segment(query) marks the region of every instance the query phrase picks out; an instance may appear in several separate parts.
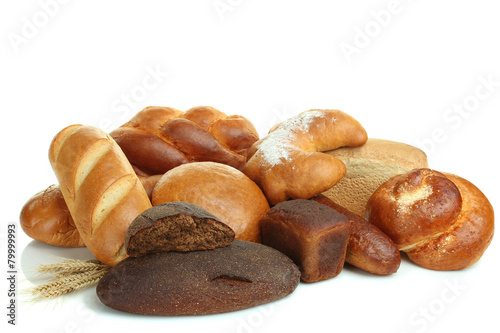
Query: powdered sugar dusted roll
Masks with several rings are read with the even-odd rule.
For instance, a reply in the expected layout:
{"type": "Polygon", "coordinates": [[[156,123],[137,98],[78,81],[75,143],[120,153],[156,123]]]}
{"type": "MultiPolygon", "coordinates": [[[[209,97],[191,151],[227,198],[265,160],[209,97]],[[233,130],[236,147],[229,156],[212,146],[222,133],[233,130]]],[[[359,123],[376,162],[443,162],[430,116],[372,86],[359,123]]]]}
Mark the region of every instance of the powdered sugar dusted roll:
{"type": "Polygon", "coordinates": [[[366,132],[359,122],[349,115],[339,110],[308,110],[281,123],[272,128],[268,136],[258,141],[250,148],[248,162],[241,170],[260,186],[271,204],[276,204],[290,198],[297,199],[308,199],[330,188],[340,180],[346,172],[345,165],[337,158],[321,153],[344,146],[359,146],[364,144],[368,138],[366,132]]]}

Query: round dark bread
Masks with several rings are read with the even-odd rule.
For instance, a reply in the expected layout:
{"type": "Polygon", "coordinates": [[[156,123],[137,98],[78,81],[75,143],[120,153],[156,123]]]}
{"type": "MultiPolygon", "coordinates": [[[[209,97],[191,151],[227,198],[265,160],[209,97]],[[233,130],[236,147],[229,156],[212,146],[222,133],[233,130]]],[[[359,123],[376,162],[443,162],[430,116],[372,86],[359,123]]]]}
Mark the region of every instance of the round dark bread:
{"type": "Polygon", "coordinates": [[[117,310],[138,314],[155,315],[197,315],[221,313],[239,310],[278,300],[293,292],[299,283],[300,273],[297,267],[288,257],[276,250],[261,244],[236,239],[231,245],[212,250],[184,252],[166,252],[127,258],[111,269],[98,283],[97,294],[102,303],[117,310]]]}
{"type": "Polygon", "coordinates": [[[208,250],[229,245],[235,238],[235,232],[216,217],[199,206],[186,202],[169,202],[151,207],[136,217],[129,227],[125,237],[125,247],[129,256],[138,256],[146,254],[168,251],[181,251],[208,250]]]}

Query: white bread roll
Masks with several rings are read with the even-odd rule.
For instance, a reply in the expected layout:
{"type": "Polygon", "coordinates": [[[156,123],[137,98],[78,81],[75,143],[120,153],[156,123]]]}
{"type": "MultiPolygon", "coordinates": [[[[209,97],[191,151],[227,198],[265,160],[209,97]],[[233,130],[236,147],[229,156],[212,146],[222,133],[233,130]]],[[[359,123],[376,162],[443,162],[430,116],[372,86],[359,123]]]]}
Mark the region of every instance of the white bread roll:
{"type": "Polygon", "coordinates": [[[363,146],[357,147],[345,147],[330,151],[326,153],[339,159],[345,163],[347,171],[346,175],[336,184],[332,188],[322,193],[338,204],[363,217],[364,217],[366,204],[368,200],[378,187],[394,176],[400,174],[405,173],[415,168],[428,167],[427,156],[422,150],[407,144],[387,140],[370,138],[363,146]]]}
{"type": "Polygon", "coordinates": [[[79,125],[72,125],[63,129],[54,137],[49,150],[49,160],[58,179],[62,194],[77,228],[85,244],[94,256],[103,263],[113,266],[127,256],[123,247],[125,234],[128,227],[135,217],[151,206],[147,193],[135,173],[131,165],[116,142],[105,132],[95,127],[79,125]]]}

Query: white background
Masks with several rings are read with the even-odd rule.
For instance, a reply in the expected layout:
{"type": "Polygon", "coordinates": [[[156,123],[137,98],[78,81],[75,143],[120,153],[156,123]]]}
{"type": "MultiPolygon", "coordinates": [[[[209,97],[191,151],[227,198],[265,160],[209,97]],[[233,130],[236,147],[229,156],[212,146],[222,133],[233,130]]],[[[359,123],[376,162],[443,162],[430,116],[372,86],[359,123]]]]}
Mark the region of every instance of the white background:
{"type": "MultiPolygon", "coordinates": [[[[147,105],[171,106],[183,110],[200,105],[210,105],[228,114],[241,114],[250,119],[262,135],[275,122],[311,108],[336,108],[351,114],[363,124],[370,136],[399,141],[422,147],[428,154],[430,166],[437,170],[455,173],[475,183],[499,210],[497,167],[500,78],[499,9],[495,1],[409,1],[265,1],[261,0],[147,1],[81,1],[1,1],[0,14],[0,109],[2,113],[2,176],[2,267],[6,267],[6,223],[17,222],[21,207],[30,196],[56,182],[46,155],[52,137],[67,124],[82,123],[110,129],[118,126],[147,105]]],[[[314,284],[301,284],[291,296],[270,305],[227,314],[201,317],[147,317],[120,313],[102,306],[92,289],[51,302],[32,304],[17,298],[17,326],[6,325],[7,284],[2,277],[2,325],[11,331],[32,329],[41,332],[83,332],[116,330],[118,325],[137,332],[278,332],[290,331],[331,332],[499,332],[497,303],[500,298],[498,258],[500,250],[496,237],[482,259],[471,268],[458,272],[434,272],[418,267],[404,259],[399,271],[391,277],[377,277],[349,268],[332,280],[314,284]]],[[[58,261],[53,256],[88,257],[86,250],[59,250],[30,240],[19,228],[17,235],[18,266],[27,274],[40,263],[58,261]]],[[[18,292],[32,285],[23,273],[19,273],[18,292]]]]}

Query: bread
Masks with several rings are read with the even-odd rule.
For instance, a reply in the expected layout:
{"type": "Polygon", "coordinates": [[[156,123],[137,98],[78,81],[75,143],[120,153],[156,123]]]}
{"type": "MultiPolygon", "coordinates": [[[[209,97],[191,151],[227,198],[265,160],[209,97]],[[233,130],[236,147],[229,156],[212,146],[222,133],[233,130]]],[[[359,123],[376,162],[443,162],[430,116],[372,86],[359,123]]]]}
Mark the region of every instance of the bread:
{"type": "Polygon", "coordinates": [[[292,293],[299,283],[300,272],[290,259],[283,254],[271,248],[257,243],[235,240],[231,245],[206,251],[176,252],[165,252],[126,259],[114,267],[99,281],[96,291],[103,304],[117,310],[138,314],[155,315],[202,315],[229,312],[248,308],[280,299],[292,293]]]}
{"type": "Polygon", "coordinates": [[[165,202],[180,201],[188,202],[201,207],[215,216],[230,227],[235,233],[237,239],[255,242],[260,242],[260,232],[258,224],[259,220],[269,209],[269,205],[264,195],[258,186],[240,171],[227,165],[213,162],[195,162],[179,166],[165,173],[155,186],[152,196],[152,205],[157,205],[165,202]]]}
{"type": "Polygon", "coordinates": [[[81,237],[89,250],[100,262],[113,266],[126,257],[125,250],[123,246],[125,233],[128,227],[135,217],[152,206],[145,190],[124,154],[114,140],[103,131],[92,126],[72,125],[62,130],[54,137],[49,150],[49,158],[50,162],[59,182],[62,194],[81,237]]]}
{"type": "Polygon", "coordinates": [[[238,168],[245,163],[247,150],[258,138],[258,134],[250,121],[242,116],[233,115],[229,116],[214,108],[206,106],[195,107],[183,112],[172,108],[151,106],[137,113],[130,121],[110,133],[120,146],[138,174],[143,175],[163,174],[167,171],[179,165],[195,161],[211,161],[225,164],[238,168]]]}
{"type": "Polygon", "coordinates": [[[301,280],[305,282],[316,282],[332,278],[340,274],[344,265],[348,241],[351,231],[350,223],[346,216],[325,205],[313,201],[302,199],[296,199],[282,202],[272,207],[260,221],[262,236],[262,243],[276,249],[290,257],[297,265],[301,272],[301,280]]]}
{"type": "Polygon", "coordinates": [[[229,245],[234,239],[235,235],[233,230],[214,216],[196,205],[185,202],[168,202],[149,208],[138,216],[130,225],[125,236],[125,246],[128,255],[133,257],[153,253],[171,251],[181,251],[208,250],[229,245]]]}
{"type": "Polygon", "coordinates": [[[241,170],[251,179],[261,187],[271,205],[290,199],[308,199],[330,188],[342,178],[346,172],[345,165],[338,159],[329,155],[320,153],[344,146],[359,146],[365,143],[367,139],[366,132],[359,122],[352,117],[338,110],[309,110],[291,118],[273,127],[268,135],[254,144],[248,152],[248,161],[241,170]]]}
{"type": "Polygon", "coordinates": [[[346,165],[347,171],[345,175],[339,182],[329,189],[322,193],[336,203],[359,215],[364,218],[365,209],[367,201],[376,189],[385,182],[394,176],[407,172],[415,168],[420,168],[428,166],[426,154],[421,150],[413,146],[398,142],[379,139],[369,138],[364,145],[357,147],[346,147],[333,150],[326,153],[339,159],[346,165]]]}
{"type": "Polygon", "coordinates": [[[153,190],[157,182],[158,182],[162,175],[160,175],[142,176],[138,175],[138,178],[143,186],[150,200],[151,200],[153,190]]]}
{"type": "MultiPolygon", "coordinates": [[[[46,189],[34,195],[26,202],[21,211],[20,216],[20,222],[23,229],[28,236],[34,239],[50,245],[64,247],[84,247],[85,245],[80,235],[61,192],[59,185],[51,185],[46,189]]],[[[155,175],[138,177],[150,198],[155,184],[160,179],[161,175],[155,175]]]]}
{"type": "Polygon", "coordinates": [[[53,185],[45,189],[32,196],[23,206],[20,214],[20,224],[23,230],[29,237],[47,244],[63,247],[83,247],[85,246],[76,227],[60,190],[59,186],[53,185]]]}
{"type": "Polygon", "coordinates": [[[468,181],[455,175],[440,172],[426,168],[420,168],[392,178],[381,186],[369,199],[366,212],[368,221],[376,225],[394,241],[400,250],[406,252],[410,260],[423,267],[435,270],[459,270],[469,267],[478,261],[490,244],[494,233],[494,214],[492,206],[486,197],[478,188],[468,181]]]}
{"type": "Polygon", "coordinates": [[[324,195],[318,195],[311,199],[315,201],[326,205],[347,217],[351,225],[351,231],[347,245],[346,262],[369,273],[380,275],[389,275],[395,273],[399,268],[401,261],[400,253],[395,243],[384,233],[379,228],[363,219],[358,215],[335,203],[324,195]]]}

